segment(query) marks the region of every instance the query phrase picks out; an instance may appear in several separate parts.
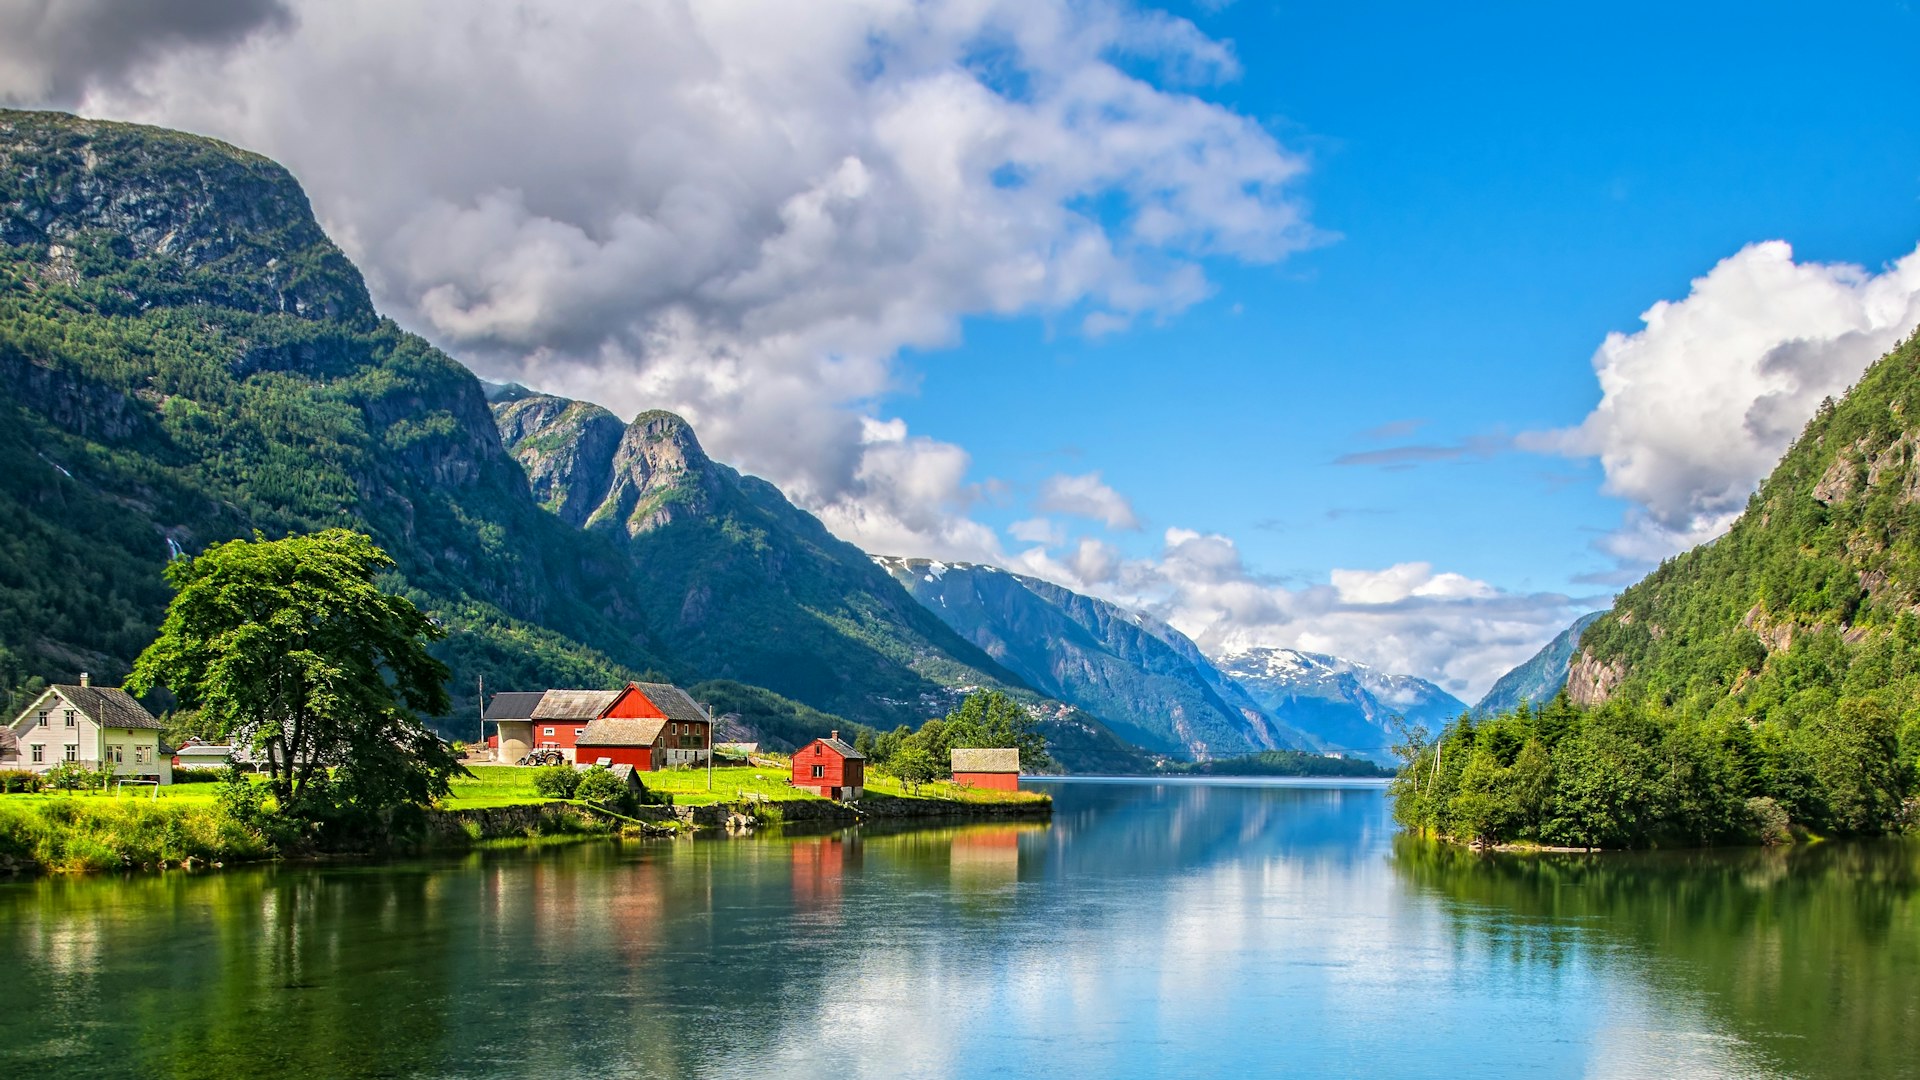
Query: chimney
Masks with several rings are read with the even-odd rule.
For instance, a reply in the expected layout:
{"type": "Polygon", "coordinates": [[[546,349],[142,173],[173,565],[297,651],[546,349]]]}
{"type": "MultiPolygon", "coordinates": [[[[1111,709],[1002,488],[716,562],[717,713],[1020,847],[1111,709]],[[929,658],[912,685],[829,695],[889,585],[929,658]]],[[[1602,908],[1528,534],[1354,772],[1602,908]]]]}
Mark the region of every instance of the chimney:
{"type": "MultiPolygon", "coordinates": [[[[838,739],[838,733],[837,729],[830,732],[830,739],[837,741],[838,739]]],[[[83,677],[83,685],[84,683],[84,675],[83,677]]]]}
{"type": "Polygon", "coordinates": [[[90,674],[86,672],[82,672],[79,676],[79,685],[82,687],[86,687],[90,686],[90,674]]]}

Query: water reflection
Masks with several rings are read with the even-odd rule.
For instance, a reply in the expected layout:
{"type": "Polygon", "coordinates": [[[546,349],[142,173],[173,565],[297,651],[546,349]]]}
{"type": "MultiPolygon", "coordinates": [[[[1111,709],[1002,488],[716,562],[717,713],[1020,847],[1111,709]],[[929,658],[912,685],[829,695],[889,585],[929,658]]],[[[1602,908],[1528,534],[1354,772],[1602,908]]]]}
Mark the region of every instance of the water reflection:
{"type": "Polygon", "coordinates": [[[1053,823],[838,831],[819,835],[502,851],[394,866],[279,867],[211,874],[39,881],[0,886],[0,969],[9,972],[15,1037],[0,1042],[0,1075],[786,1076],[834,1064],[842,1076],[1209,1075],[1901,1075],[1916,1048],[1915,846],[1609,859],[1489,859],[1395,840],[1380,790],[1362,787],[1077,782],[1059,785],[1053,823]]]}

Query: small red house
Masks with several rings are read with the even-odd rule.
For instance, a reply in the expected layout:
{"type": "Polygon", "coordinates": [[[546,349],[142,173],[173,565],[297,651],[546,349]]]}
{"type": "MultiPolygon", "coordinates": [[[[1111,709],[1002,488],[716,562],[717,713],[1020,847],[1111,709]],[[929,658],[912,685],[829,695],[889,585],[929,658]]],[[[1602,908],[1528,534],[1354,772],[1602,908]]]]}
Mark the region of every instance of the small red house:
{"type": "Polygon", "coordinates": [[[954,784],[1011,792],[1019,790],[1020,754],[1018,748],[969,748],[951,750],[951,768],[954,784]]]}
{"type": "Polygon", "coordinates": [[[629,764],[642,771],[654,771],[666,765],[704,762],[710,747],[709,719],[696,703],[680,688],[660,683],[629,683],[588,723],[576,743],[576,761],[586,765],[605,759],[611,764],[629,764]]]}
{"type": "Polygon", "coordinates": [[[796,751],[792,759],[791,785],[831,799],[858,800],[864,793],[864,755],[839,738],[836,729],[827,738],[817,739],[796,751]]]}

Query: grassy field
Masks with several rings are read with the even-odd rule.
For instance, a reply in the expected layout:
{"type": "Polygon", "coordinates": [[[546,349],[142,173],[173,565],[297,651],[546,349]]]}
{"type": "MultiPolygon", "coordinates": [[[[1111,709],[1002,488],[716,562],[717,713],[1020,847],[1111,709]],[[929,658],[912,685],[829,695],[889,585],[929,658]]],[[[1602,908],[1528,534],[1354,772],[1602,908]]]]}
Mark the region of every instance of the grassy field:
{"type": "MultiPolygon", "coordinates": [[[[675,805],[690,806],[737,802],[750,795],[778,801],[816,799],[815,795],[790,786],[787,771],[773,766],[720,766],[712,771],[712,790],[706,769],[669,769],[642,774],[642,781],[649,790],[672,794],[675,805]]],[[[451,795],[439,804],[448,810],[503,806],[550,801],[533,789],[533,769],[503,765],[470,765],[474,778],[454,780],[451,795]]],[[[961,787],[943,781],[922,785],[911,797],[897,780],[874,772],[868,772],[867,791],[902,798],[939,799],[970,803],[1042,802],[1046,797],[1034,792],[1009,793],[961,787]]]]}
{"type": "Polygon", "coordinates": [[[156,789],[151,787],[129,785],[117,793],[113,790],[68,792],[52,791],[36,793],[12,793],[0,794],[0,805],[29,805],[56,800],[74,799],[87,803],[110,804],[116,802],[160,803],[174,805],[198,805],[210,807],[214,805],[216,785],[207,784],[165,786],[157,788],[159,798],[155,798],[156,789]]]}

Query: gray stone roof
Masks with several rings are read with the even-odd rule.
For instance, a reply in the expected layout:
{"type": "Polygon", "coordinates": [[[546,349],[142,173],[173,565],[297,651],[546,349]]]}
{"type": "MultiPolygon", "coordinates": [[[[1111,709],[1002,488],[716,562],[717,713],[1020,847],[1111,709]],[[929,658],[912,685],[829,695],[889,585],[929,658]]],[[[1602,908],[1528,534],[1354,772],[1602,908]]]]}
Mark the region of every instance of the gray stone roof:
{"type": "MultiPolygon", "coordinates": [[[[101,727],[132,729],[161,729],[163,724],[131,695],[118,688],[57,684],[49,687],[49,692],[55,692],[101,727]]],[[[22,712],[22,716],[40,706],[45,694],[22,712]]]]}
{"type": "Polygon", "coordinates": [[[577,746],[584,748],[600,746],[652,746],[668,721],[657,718],[621,718],[607,717],[593,720],[577,740],[577,746]]]}
{"type": "Polygon", "coordinates": [[[18,743],[14,731],[9,727],[0,727],[0,760],[7,760],[18,756],[18,743]]]}
{"type": "Polygon", "coordinates": [[[687,722],[706,722],[707,716],[685,691],[671,684],[659,683],[637,683],[636,685],[654,705],[662,711],[669,719],[687,722]]]}
{"type": "Polygon", "coordinates": [[[834,735],[817,740],[838,754],[844,759],[865,761],[864,755],[848,743],[834,735]]]}
{"type": "Polygon", "coordinates": [[[526,692],[500,692],[493,695],[484,712],[484,719],[489,721],[508,720],[526,720],[531,718],[544,696],[542,691],[526,692]]]}
{"type": "Polygon", "coordinates": [[[531,714],[532,720],[588,721],[597,717],[618,697],[620,690],[566,690],[552,689],[545,692],[531,714]]]}
{"type": "Polygon", "coordinates": [[[1020,772],[1020,751],[1016,748],[956,748],[951,751],[951,771],[956,772],[1001,773],[1009,772],[1016,773],[1020,772]]]}

